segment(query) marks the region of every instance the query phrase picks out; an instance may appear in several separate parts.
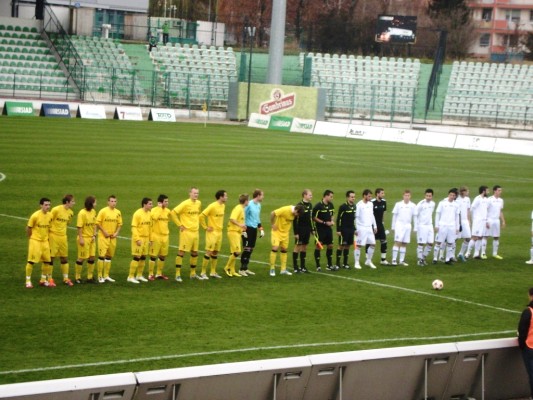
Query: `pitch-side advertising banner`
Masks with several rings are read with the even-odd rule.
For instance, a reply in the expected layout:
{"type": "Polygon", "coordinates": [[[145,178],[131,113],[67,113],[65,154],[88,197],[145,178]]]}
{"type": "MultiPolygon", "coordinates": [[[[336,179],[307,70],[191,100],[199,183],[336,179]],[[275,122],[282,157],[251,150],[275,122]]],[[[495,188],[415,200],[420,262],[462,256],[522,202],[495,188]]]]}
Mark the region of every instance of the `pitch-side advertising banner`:
{"type": "Polygon", "coordinates": [[[317,121],[315,125],[314,134],[326,135],[331,136],[342,137],[346,137],[348,129],[348,125],[346,124],[337,123],[333,122],[317,121]]]}
{"type": "Polygon", "coordinates": [[[373,140],[377,141],[381,140],[381,137],[383,129],[382,127],[369,126],[357,125],[349,125],[347,136],[349,138],[369,140],[373,140]]]}
{"type": "Polygon", "coordinates": [[[418,137],[417,144],[427,146],[449,148],[453,148],[455,144],[456,138],[457,135],[453,134],[434,132],[420,131],[418,137]]]}
{"type": "Polygon", "coordinates": [[[390,128],[383,128],[383,132],[380,140],[389,141],[402,143],[409,144],[416,144],[417,142],[419,131],[406,129],[390,128]]]}
{"type": "Polygon", "coordinates": [[[249,127],[259,128],[264,129],[268,129],[270,124],[270,116],[266,116],[256,113],[252,113],[250,116],[248,124],[249,127]]]}
{"type": "Polygon", "coordinates": [[[66,104],[43,103],[41,107],[40,116],[48,117],[65,118],[69,118],[71,117],[69,105],[66,104]]]}
{"type": "Polygon", "coordinates": [[[260,84],[254,83],[250,84],[250,95],[248,99],[248,83],[240,83],[238,89],[238,110],[236,119],[246,119],[246,110],[249,99],[249,109],[250,113],[257,113],[266,116],[274,116],[297,117],[307,119],[316,119],[317,115],[318,95],[318,88],[296,86],[265,84],[260,84]]]}
{"type": "Polygon", "coordinates": [[[20,102],[6,101],[4,105],[3,115],[14,116],[34,116],[34,111],[32,102],[20,102]]]}
{"type": "Polygon", "coordinates": [[[503,138],[497,138],[494,148],[494,152],[510,154],[523,155],[533,156],[533,141],[527,140],[522,140],[503,138]]]}
{"type": "Polygon", "coordinates": [[[279,116],[273,115],[270,119],[269,129],[273,130],[286,131],[290,131],[293,119],[290,117],[279,116]]]}
{"type": "Polygon", "coordinates": [[[77,112],[77,117],[84,119],[106,119],[105,109],[103,105],[97,105],[79,104],[77,112]]]}
{"type": "Polygon", "coordinates": [[[140,107],[126,107],[118,106],[120,107],[116,107],[114,114],[114,119],[125,120],[130,120],[141,121],[143,120],[142,113],[140,107]]]}
{"type": "Polygon", "coordinates": [[[493,151],[496,139],[495,138],[464,135],[458,135],[455,144],[455,148],[461,149],[472,150],[489,151],[493,151]]]}
{"type": "Polygon", "coordinates": [[[294,118],[292,124],[290,131],[292,132],[305,133],[313,133],[313,132],[315,125],[315,120],[303,119],[298,118],[294,118]]]}
{"type": "Polygon", "coordinates": [[[163,122],[176,122],[176,119],[175,114],[173,109],[166,109],[152,108],[150,111],[149,115],[148,120],[163,122]]]}

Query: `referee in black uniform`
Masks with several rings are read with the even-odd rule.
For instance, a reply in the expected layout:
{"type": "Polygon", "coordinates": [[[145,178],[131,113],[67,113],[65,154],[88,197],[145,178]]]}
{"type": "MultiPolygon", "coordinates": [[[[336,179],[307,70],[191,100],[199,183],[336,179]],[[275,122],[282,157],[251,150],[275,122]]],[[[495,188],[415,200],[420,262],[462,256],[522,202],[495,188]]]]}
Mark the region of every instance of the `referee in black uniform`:
{"type": "MultiPolygon", "coordinates": [[[[334,193],[330,190],[325,190],[322,200],[313,207],[313,220],[319,240],[323,246],[326,246],[327,268],[329,271],[333,266],[332,260],[333,248],[333,236],[332,227],[334,223],[333,217],[334,213],[334,206],[332,202],[334,193]]],[[[314,254],[315,258],[317,271],[321,271],[320,262],[320,253],[321,251],[317,243],[314,254]]]]}
{"type": "MultiPolygon", "coordinates": [[[[387,255],[387,242],[386,231],[384,225],[384,215],[387,209],[387,204],[385,198],[384,200],[385,193],[383,188],[377,188],[375,191],[375,197],[371,201],[373,205],[373,211],[377,225],[377,233],[375,234],[376,242],[379,240],[381,249],[381,265],[390,265],[386,259],[387,255]]],[[[368,244],[365,248],[368,249],[368,244]]]]}
{"type": "Polygon", "coordinates": [[[355,213],[356,209],[355,200],[355,192],[351,190],[346,192],[346,202],[340,206],[337,214],[336,223],[338,241],[338,245],[336,253],[336,260],[335,271],[341,267],[340,260],[342,253],[343,259],[343,268],[348,269],[350,268],[348,264],[349,250],[353,242],[356,229],[355,226],[355,213]]]}
{"type": "Polygon", "coordinates": [[[295,246],[293,252],[293,265],[295,273],[304,272],[309,272],[306,268],[306,251],[310,238],[311,232],[313,231],[312,214],[313,207],[311,202],[312,198],[312,191],[306,188],[302,193],[302,199],[298,204],[304,207],[303,213],[296,217],[293,223],[293,227],[295,239],[295,246]],[[298,257],[300,260],[300,266],[298,266],[298,257]]]}

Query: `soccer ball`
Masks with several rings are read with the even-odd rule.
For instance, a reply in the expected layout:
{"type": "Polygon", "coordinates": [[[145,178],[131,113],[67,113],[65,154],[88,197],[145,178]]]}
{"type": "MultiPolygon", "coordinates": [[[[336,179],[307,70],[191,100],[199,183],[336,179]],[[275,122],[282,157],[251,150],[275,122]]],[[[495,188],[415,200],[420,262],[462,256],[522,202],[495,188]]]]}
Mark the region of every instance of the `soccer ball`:
{"type": "Polygon", "coordinates": [[[443,288],[443,282],[441,280],[437,279],[432,282],[432,286],[434,290],[442,290],[443,288]]]}

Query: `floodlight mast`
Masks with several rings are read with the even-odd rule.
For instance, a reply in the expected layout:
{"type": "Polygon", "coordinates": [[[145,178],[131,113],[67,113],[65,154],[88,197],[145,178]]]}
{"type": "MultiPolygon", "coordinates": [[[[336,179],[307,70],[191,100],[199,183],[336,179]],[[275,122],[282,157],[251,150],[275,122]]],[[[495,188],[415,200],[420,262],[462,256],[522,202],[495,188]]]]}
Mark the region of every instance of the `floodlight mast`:
{"type": "Polygon", "coordinates": [[[267,74],[267,79],[266,83],[280,85],[282,82],[282,67],[284,51],[285,30],[286,14],[286,0],[273,0],[271,24],[270,34],[269,55],[267,74]]]}

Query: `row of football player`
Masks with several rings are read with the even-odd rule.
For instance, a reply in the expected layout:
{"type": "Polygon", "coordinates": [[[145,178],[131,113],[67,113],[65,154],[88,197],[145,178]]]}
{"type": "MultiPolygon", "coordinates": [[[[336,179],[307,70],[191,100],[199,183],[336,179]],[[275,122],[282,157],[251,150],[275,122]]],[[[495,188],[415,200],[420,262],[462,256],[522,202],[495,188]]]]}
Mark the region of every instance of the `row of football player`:
{"type": "MultiPolygon", "coordinates": [[[[287,206],[270,213],[273,227],[270,275],[275,275],[275,256],[280,249],[281,273],[289,275],[286,266],[289,224],[296,217],[294,228],[296,244],[293,254],[294,272],[306,272],[305,257],[310,234],[314,234],[316,242],[315,255],[317,270],[320,270],[320,250],[326,245],[327,270],[339,269],[341,254],[347,269],[348,250],[355,235],[354,246],[355,268],[359,268],[360,246],[366,246],[367,265],[375,269],[371,259],[376,238],[381,241],[382,264],[386,265],[386,232],[383,226],[383,215],[387,208],[383,189],[377,188],[374,200],[370,190],[365,190],[359,203],[355,206],[355,195],[353,191],[346,192],[346,202],[340,208],[337,217],[337,233],[339,240],[336,265],[332,264],[333,236],[331,230],[334,223],[333,191],[326,190],[321,201],[311,210],[312,192],[306,188],[302,195],[302,200],[297,207],[287,206]],[[278,219],[282,228],[277,230],[278,219]]],[[[185,252],[191,252],[191,279],[208,279],[206,271],[210,264],[210,277],[221,278],[216,272],[217,258],[221,243],[222,222],[227,194],[222,190],[215,193],[216,201],[200,213],[201,203],[198,199],[198,188],[190,188],[189,197],[171,212],[168,208],[168,197],[160,194],[157,207],[151,213],[152,199],[144,198],[141,207],[134,215],[132,223],[132,259],[128,281],[134,283],[146,281],[143,275],[145,261],[149,255],[149,279],[168,279],[162,272],[165,259],[168,254],[168,222],[170,217],[180,228],[180,250],[176,259],[176,280],[181,282],[181,266],[185,252]],[[206,253],[202,265],[202,271],[198,276],[195,269],[198,252],[198,225],[200,221],[206,231],[206,253]],[[144,226],[156,227],[149,234],[151,240],[142,240],[148,236],[134,233],[144,226]],[[150,217],[142,222],[142,215],[150,217]],[[185,219],[182,225],[180,215],[185,219]]],[[[81,283],[81,270],[85,259],[88,266],[87,277],[89,282],[114,281],[109,274],[119,232],[122,225],[122,216],[116,208],[116,197],[108,197],[108,206],[95,213],[96,198],[89,196],[85,202],[85,207],[78,214],[78,258],[76,262],[76,282],[81,283]],[[98,278],[94,279],[95,243],[97,232],[99,245],[98,278]]],[[[31,287],[31,270],[35,262],[43,261],[43,271],[40,283],[45,286],[56,285],[51,277],[53,257],[60,257],[64,283],[69,284],[66,233],[67,226],[73,216],[74,197],[66,195],[63,204],[51,210],[49,224],[50,262],[46,256],[46,249],[43,249],[41,258],[36,257],[36,242],[47,242],[40,231],[33,229],[32,223],[42,227],[48,226],[39,219],[50,211],[50,200],[41,198],[41,209],[33,215],[28,224],[28,234],[31,240],[26,277],[26,286],[31,287]]],[[[417,249],[419,265],[426,265],[425,260],[433,244],[433,230],[431,216],[435,207],[432,189],[427,189],[423,200],[415,206],[410,200],[410,191],[405,191],[403,200],[394,205],[392,229],[396,232],[392,264],[401,264],[405,265],[405,248],[410,239],[410,222],[414,219],[418,245],[417,249]]],[[[245,276],[255,274],[248,269],[249,259],[258,233],[262,237],[264,232],[260,222],[260,208],[264,193],[257,188],[250,203],[246,195],[241,195],[228,224],[228,234],[232,253],[224,271],[230,276],[245,276]],[[239,274],[235,272],[235,260],[241,253],[241,238],[235,234],[242,234],[243,249],[239,274]]],[[[450,208],[461,216],[458,229],[465,240],[458,257],[464,260],[475,243],[479,244],[474,257],[485,258],[484,245],[493,221],[485,223],[486,232],[470,241],[470,201],[468,197],[468,188],[462,187],[459,193],[453,188],[437,209],[437,238],[433,261],[436,262],[440,244],[447,243],[446,263],[453,262],[455,241],[449,235],[451,225],[446,201],[451,204],[466,203],[464,213],[459,206],[450,208]]],[[[472,205],[479,199],[487,210],[491,203],[484,200],[496,198],[501,205],[498,220],[505,224],[500,186],[494,186],[492,198],[487,199],[487,187],[480,187],[480,194],[472,205]]],[[[493,255],[501,259],[497,252],[499,229],[493,255]]]]}

